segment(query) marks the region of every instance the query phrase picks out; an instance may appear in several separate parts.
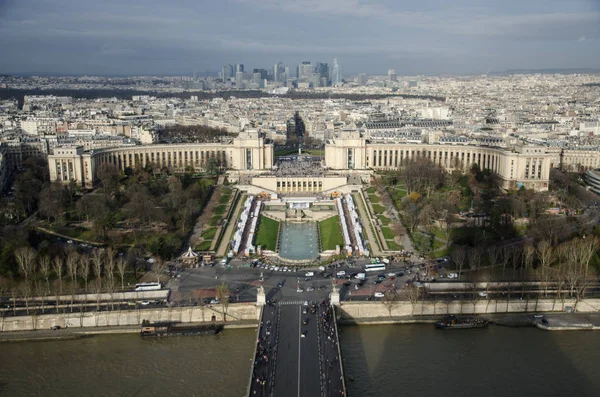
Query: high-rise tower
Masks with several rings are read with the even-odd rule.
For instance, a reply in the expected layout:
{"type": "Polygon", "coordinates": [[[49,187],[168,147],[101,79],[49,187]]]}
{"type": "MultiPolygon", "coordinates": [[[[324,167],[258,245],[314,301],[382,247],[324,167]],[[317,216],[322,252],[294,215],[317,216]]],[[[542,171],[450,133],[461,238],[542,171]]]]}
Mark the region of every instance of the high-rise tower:
{"type": "Polygon", "coordinates": [[[333,59],[332,78],[332,85],[336,86],[337,85],[341,85],[342,81],[342,76],[341,67],[338,62],[337,57],[333,59]]]}

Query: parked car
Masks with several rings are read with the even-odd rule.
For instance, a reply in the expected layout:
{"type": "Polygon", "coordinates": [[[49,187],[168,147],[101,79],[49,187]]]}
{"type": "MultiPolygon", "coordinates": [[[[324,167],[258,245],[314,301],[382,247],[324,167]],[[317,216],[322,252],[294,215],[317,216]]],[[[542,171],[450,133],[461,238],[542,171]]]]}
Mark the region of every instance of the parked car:
{"type": "Polygon", "coordinates": [[[58,330],[62,329],[62,327],[58,325],[54,325],[49,329],[54,330],[58,330]]]}
{"type": "Polygon", "coordinates": [[[310,287],[306,288],[307,293],[308,292],[311,292],[315,290],[315,288],[313,287],[310,287]]]}
{"type": "Polygon", "coordinates": [[[375,292],[374,295],[374,297],[378,298],[382,298],[384,297],[384,293],[382,292],[375,292]]]}

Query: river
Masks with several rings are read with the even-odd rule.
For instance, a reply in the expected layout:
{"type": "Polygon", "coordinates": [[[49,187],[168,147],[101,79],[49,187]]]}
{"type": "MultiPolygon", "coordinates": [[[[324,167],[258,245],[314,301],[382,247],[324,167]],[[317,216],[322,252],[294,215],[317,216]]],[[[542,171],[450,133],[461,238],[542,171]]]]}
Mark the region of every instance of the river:
{"type": "MultiPolygon", "coordinates": [[[[531,328],[508,328],[492,326],[486,329],[466,330],[435,330],[433,325],[385,325],[381,326],[340,326],[343,362],[347,376],[353,376],[355,381],[347,383],[350,397],[425,396],[600,396],[600,379],[597,375],[598,352],[600,348],[600,332],[549,332],[531,328]]],[[[246,389],[256,330],[226,330],[217,336],[179,337],[143,340],[137,335],[98,336],[76,340],[4,343],[0,344],[0,396],[163,396],[242,397],[246,389]]]]}

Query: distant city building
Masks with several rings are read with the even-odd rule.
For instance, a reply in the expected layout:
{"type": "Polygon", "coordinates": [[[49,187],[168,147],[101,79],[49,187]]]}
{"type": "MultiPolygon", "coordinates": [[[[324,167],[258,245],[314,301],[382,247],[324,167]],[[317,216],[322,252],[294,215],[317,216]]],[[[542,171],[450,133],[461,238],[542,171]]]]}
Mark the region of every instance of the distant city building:
{"type": "Polygon", "coordinates": [[[357,78],[357,82],[359,86],[366,86],[367,81],[367,77],[366,74],[362,73],[360,74],[359,74],[357,78]]]}
{"type": "Polygon", "coordinates": [[[297,68],[297,76],[299,80],[302,79],[310,79],[312,72],[313,74],[313,69],[312,65],[310,61],[303,61],[297,68]]]}
{"type": "Polygon", "coordinates": [[[311,78],[311,82],[312,86],[316,88],[321,86],[321,75],[318,73],[312,73],[311,78]]]}
{"type": "Polygon", "coordinates": [[[332,79],[332,85],[336,86],[337,85],[341,85],[342,81],[342,74],[341,67],[338,62],[337,58],[334,58],[332,72],[331,81],[332,79]]]}
{"type": "MultiPolygon", "coordinates": [[[[327,63],[319,62],[318,61],[315,68],[315,72],[319,74],[321,78],[325,78],[325,81],[328,82],[329,80],[329,67],[327,63]]],[[[324,85],[328,85],[327,83],[325,84],[321,84],[324,85]]]]}
{"type": "Polygon", "coordinates": [[[254,69],[252,74],[259,73],[261,77],[261,79],[265,80],[268,79],[268,71],[265,69],[254,69]]]}
{"type": "Polygon", "coordinates": [[[225,81],[230,78],[235,77],[235,70],[232,64],[224,64],[222,68],[222,75],[223,81],[225,81]]]}
{"type": "Polygon", "coordinates": [[[388,72],[388,81],[392,82],[396,82],[397,80],[397,75],[395,70],[393,69],[389,69],[388,72]]]}
{"type": "Polygon", "coordinates": [[[236,77],[237,75],[237,73],[244,73],[244,65],[242,64],[236,64],[235,67],[236,77]]]}
{"type": "Polygon", "coordinates": [[[239,88],[243,88],[244,74],[243,72],[236,72],[236,87],[239,88]]]}
{"type": "Polygon", "coordinates": [[[282,62],[278,62],[278,63],[274,65],[273,74],[274,78],[274,82],[275,81],[281,82],[279,81],[285,82],[286,79],[284,75],[285,73],[285,69],[282,62]]]}

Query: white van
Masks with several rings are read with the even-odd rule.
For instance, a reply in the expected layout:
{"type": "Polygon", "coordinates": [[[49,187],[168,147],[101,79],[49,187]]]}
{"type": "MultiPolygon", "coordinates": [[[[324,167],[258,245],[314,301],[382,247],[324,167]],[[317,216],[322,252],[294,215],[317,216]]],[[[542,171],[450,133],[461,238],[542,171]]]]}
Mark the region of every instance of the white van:
{"type": "Polygon", "coordinates": [[[366,273],[358,273],[355,277],[356,279],[361,280],[365,280],[366,278],[366,273]]]}
{"type": "Polygon", "coordinates": [[[314,272],[310,271],[312,272],[308,272],[304,275],[307,277],[312,277],[314,276],[314,272]]]}
{"type": "Polygon", "coordinates": [[[338,278],[342,278],[345,277],[346,273],[345,271],[338,271],[336,274],[336,275],[338,278]]]}

